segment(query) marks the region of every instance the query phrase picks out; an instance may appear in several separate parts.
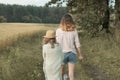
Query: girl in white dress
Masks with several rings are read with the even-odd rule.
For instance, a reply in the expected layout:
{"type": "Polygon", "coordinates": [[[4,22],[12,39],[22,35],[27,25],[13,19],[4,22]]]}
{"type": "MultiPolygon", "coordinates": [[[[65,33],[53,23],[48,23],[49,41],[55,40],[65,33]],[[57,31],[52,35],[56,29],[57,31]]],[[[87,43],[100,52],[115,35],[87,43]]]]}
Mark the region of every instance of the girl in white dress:
{"type": "Polygon", "coordinates": [[[43,50],[43,61],[44,59],[43,66],[43,70],[45,75],[45,79],[48,80],[62,80],[62,70],[61,69],[63,68],[61,68],[63,61],[63,57],[64,59],[63,55],[64,56],[62,52],[61,46],[60,45],[56,43],[55,36],[55,32],[51,30],[48,30],[46,33],[45,37],[44,35],[43,43],[44,41],[43,50]]]}

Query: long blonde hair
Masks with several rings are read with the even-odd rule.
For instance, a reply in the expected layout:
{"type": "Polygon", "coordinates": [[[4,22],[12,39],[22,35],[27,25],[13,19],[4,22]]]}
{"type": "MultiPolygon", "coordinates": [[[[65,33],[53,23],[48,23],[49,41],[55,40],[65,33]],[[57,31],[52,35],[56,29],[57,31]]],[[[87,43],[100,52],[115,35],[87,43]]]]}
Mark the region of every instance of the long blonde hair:
{"type": "Polygon", "coordinates": [[[62,18],[60,24],[60,28],[64,31],[74,31],[74,30],[76,27],[72,17],[70,14],[65,14],[62,18]]]}
{"type": "Polygon", "coordinates": [[[43,41],[43,45],[46,44],[50,43],[51,44],[51,48],[54,48],[56,46],[54,44],[56,43],[56,39],[54,38],[44,38],[43,41]]]}

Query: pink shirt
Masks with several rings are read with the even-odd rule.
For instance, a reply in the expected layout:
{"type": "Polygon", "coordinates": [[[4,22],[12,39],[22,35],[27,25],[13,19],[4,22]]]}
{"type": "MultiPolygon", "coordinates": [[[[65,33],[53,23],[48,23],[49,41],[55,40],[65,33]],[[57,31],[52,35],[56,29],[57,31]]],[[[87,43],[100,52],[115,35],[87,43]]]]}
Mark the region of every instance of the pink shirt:
{"type": "Polygon", "coordinates": [[[59,28],[56,30],[56,39],[58,43],[62,46],[62,51],[63,51],[63,53],[70,52],[70,51],[76,54],[76,49],[75,49],[75,45],[76,45],[76,47],[80,47],[81,45],[80,45],[80,41],[79,42],[78,34],[76,28],[74,31],[69,31],[68,33],[67,31],[64,31],[61,28],[59,28]],[[75,44],[75,45],[74,44],[75,44]]]}

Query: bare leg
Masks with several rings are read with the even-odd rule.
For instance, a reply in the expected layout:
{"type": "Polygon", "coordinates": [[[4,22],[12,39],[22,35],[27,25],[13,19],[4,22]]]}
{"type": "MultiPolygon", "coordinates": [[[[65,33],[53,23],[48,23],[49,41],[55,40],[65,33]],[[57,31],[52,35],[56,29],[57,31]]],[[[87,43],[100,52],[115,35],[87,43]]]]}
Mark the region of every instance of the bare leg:
{"type": "Polygon", "coordinates": [[[69,63],[68,62],[68,66],[69,76],[70,80],[74,80],[74,70],[75,64],[69,63]]]}
{"type": "Polygon", "coordinates": [[[62,80],[64,80],[64,65],[62,65],[62,80]]]}

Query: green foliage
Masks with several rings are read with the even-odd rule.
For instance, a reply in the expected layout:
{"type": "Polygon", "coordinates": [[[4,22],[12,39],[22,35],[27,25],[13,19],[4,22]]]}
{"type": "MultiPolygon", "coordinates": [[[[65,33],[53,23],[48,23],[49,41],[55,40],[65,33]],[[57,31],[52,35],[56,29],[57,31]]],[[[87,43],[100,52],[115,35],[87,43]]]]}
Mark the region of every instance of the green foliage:
{"type": "Polygon", "coordinates": [[[106,2],[102,1],[98,0],[100,1],[93,0],[91,1],[81,1],[77,2],[79,3],[77,7],[75,7],[76,9],[75,14],[73,10],[72,12],[75,18],[75,20],[79,26],[80,26],[84,29],[91,33],[92,32],[97,31],[99,29],[100,25],[102,25],[105,14],[105,13],[107,6],[106,2]]]}
{"type": "MultiPolygon", "coordinates": [[[[65,0],[64,1],[68,2],[67,3],[67,6],[69,10],[69,12],[73,14],[74,19],[77,25],[77,26],[81,26],[79,27],[86,30],[92,35],[95,33],[97,33],[102,30],[99,29],[102,27],[103,30],[103,28],[107,31],[105,32],[109,31],[109,14],[110,13],[106,14],[107,10],[109,13],[109,0],[101,0],[103,1],[99,0],[90,0],[92,1],[86,0],[65,0]]],[[[54,1],[56,1],[56,5],[58,1],[58,0],[56,0],[54,1]]],[[[63,0],[61,0],[60,0],[59,1],[63,2],[63,0]]],[[[110,7],[110,11],[112,11],[111,9],[110,7]]],[[[52,0],[51,0],[51,4],[52,2],[52,0]]]]}
{"type": "Polygon", "coordinates": [[[30,15],[26,16],[24,16],[22,17],[22,21],[26,23],[41,23],[42,21],[39,17],[30,15]]]}
{"type": "Polygon", "coordinates": [[[61,7],[63,2],[66,2],[66,0],[52,0],[45,4],[46,7],[49,7],[53,4],[58,4],[55,6],[60,7],[61,7]]]}
{"type": "Polygon", "coordinates": [[[7,22],[30,22],[35,23],[33,22],[38,23],[58,23],[58,22],[65,13],[67,13],[67,9],[64,7],[45,7],[29,6],[14,5],[10,5],[0,4],[0,16],[4,16],[7,20],[7,22]],[[50,21],[53,19],[55,21],[50,21]]]}
{"type": "Polygon", "coordinates": [[[7,22],[7,20],[4,16],[0,16],[0,23],[3,22],[7,22]]]}

